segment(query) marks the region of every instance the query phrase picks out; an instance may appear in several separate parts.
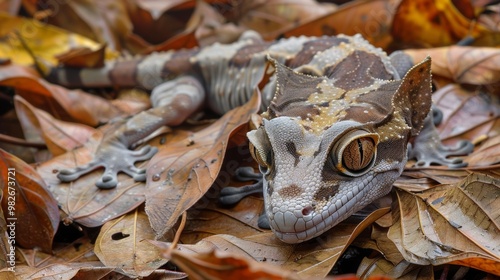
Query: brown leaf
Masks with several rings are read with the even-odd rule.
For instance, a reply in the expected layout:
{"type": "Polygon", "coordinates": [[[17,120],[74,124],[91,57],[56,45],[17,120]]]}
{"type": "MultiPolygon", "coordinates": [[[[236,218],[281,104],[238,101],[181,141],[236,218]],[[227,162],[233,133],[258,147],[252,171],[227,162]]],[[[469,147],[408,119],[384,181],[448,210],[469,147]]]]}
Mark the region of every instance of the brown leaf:
{"type": "Polygon", "coordinates": [[[162,43],[186,30],[189,20],[192,16],[194,11],[194,0],[176,0],[174,1],[136,1],[127,3],[127,9],[131,24],[133,25],[133,36],[137,36],[141,38],[149,44],[154,45],[162,43]]]}
{"type": "Polygon", "coordinates": [[[16,276],[20,279],[30,279],[41,278],[49,276],[59,279],[100,279],[110,274],[113,268],[105,267],[97,258],[93,252],[93,243],[87,238],[83,237],[75,240],[69,244],[65,244],[54,249],[53,254],[46,254],[37,250],[20,250],[22,259],[26,260],[26,263],[16,265],[16,276]]]}
{"type": "Polygon", "coordinates": [[[431,47],[435,47],[455,44],[459,41],[469,36],[476,38],[484,34],[489,32],[486,28],[479,24],[473,22],[462,14],[455,6],[453,0],[439,0],[435,1],[425,0],[403,0],[397,8],[392,25],[392,34],[396,40],[398,40],[406,46],[431,47]]]}
{"type": "Polygon", "coordinates": [[[105,54],[106,45],[103,45],[99,48],[94,50],[87,47],[83,47],[73,48],[63,54],[59,54],[56,56],[58,60],[60,65],[64,65],[65,67],[90,68],[99,68],[104,66],[105,54]]]}
{"type": "Polygon", "coordinates": [[[451,46],[450,47],[434,48],[418,50],[416,49],[404,51],[412,57],[414,61],[419,61],[429,55],[432,57],[432,69],[433,75],[437,75],[454,80],[456,82],[462,84],[485,85],[494,85],[500,83],[500,49],[496,48],[481,47],[451,46]]]}
{"type": "MultiPolygon", "coordinates": [[[[201,254],[207,254],[214,250],[227,252],[234,256],[240,256],[248,259],[250,258],[263,263],[270,263],[281,267],[286,270],[295,272],[302,278],[307,279],[325,277],[331,270],[333,266],[343,252],[360,233],[376,220],[389,211],[388,207],[376,211],[371,214],[364,220],[360,223],[351,219],[343,222],[319,237],[307,242],[299,244],[286,244],[278,240],[272,232],[270,232],[239,238],[226,234],[214,235],[206,238],[193,245],[178,245],[181,251],[195,252],[201,254]]],[[[169,247],[171,243],[153,242],[158,246],[160,246],[165,249],[169,247]]]]}
{"type": "Polygon", "coordinates": [[[251,114],[257,112],[260,105],[260,95],[256,93],[246,105],[233,109],[216,122],[207,128],[193,135],[187,133],[175,132],[173,137],[148,163],[147,171],[146,210],[153,228],[159,237],[163,236],[175,223],[180,215],[200,199],[210,187],[216,178],[222,164],[230,135],[237,127],[248,122],[251,114]]]}
{"type": "Polygon", "coordinates": [[[371,258],[365,257],[362,261],[357,271],[357,276],[361,279],[368,279],[372,278],[368,275],[383,275],[389,279],[414,279],[421,280],[434,279],[434,271],[432,265],[423,266],[415,265],[403,260],[397,264],[393,264],[382,257],[371,258]]]}
{"type": "Polygon", "coordinates": [[[158,20],[162,14],[169,10],[186,9],[192,8],[195,4],[195,1],[191,0],[179,0],[163,1],[147,0],[142,1],[136,1],[136,5],[149,12],[153,20],[158,20]]]}
{"type": "Polygon", "coordinates": [[[94,129],[83,124],[69,123],[55,119],[49,114],[30,105],[26,100],[19,96],[15,96],[14,101],[18,118],[22,126],[26,140],[37,142],[44,141],[52,154],[53,155],[59,155],[80,146],[84,144],[94,131],[94,129]]]}
{"type": "Polygon", "coordinates": [[[0,278],[6,280],[16,280],[18,279],[13,271],[2,270],[1,272],[0,270],[0,278]]]}
{"type": "Polygon", "coordinates": [[[191,244],[197,242],[202,239],[213,235],[230,233],[234,236],[240,238],[261,233],[267,231],[257,227],[257,221],[263,209],[263,199],[250,196],[242,200],[234,207],[228,209],[216,207],[212,204],[208,207],[203,209],[192,207],[188,212],[188,221],[181,237],[181,241],[186,244],[191,244]]]}
{"type": "Polygon", "coordinates": [[[107,276],[112,272],[113,268],[101,267],[103,266],[99,262],[91,263],[70,263],[60,262],[40,268],[25,266],[24,265],[16,267],[16,273],[17,279],[46,279],[49,277],[65,280],[88,279],[101,279],[107,276]]]}
{"type": "Polygon", "coordinates": [[[251,30],[255,30],[265,38],[270,39],[276,38],[280,33],[293,27],[314,19],[334,10],[334,6],[324,3],[320,3],[310,0],[305,1],[287,0],[275,0],[267,1],[261,0],[259,1],[244,1],[238,8],[238,16],[237,20],[239,25],[251,30]]]}
{"type": "Polygon", "coordinates": [[[457,85],[452,84],[441,89],[433,94],[433,98],[434,104],[443,112],[443,119],[441,123],[438,127],[440,138],[447,144],[453,144],[461,140],[466,139],[473,141],[484,135],[494,136],[499,134],[498,129],[500,114],[500,105],[495,96],[479,91],[472,92],[464,89],[457,85]]]}
{"type": "Polygon", "coordinates": [[[52,242],[59,224],[59,210],[56,202],[51,193],[47,191],[45,183],[35,170],[19,159],[0,149],[0,185],[3,189],[2,208],[8,225],[14,225],[15,229],[16,244],[26,248],[40,247],[45,252],[51,252],[52,248],[52,242]]]}
{"type": "Polygon", "coordinates": [[[11,243],[15,242],[15,235],[13,236],[11,235],[10,230],[7,226],[7,223],[5,218],[6,216],[4,213],[2,208],[0,206],[0,231],[4,233],[0,237],[0,253],[2,254],[0,257],[0,268],[10,270],[15,269],[14,267],[19,264],[16,261],[16,257],[15,246],[10,245],[16,245],[11,243]]]}
{"type": "MultiPolygon", "coordinates": [[[[404,171],[400,178],[399,176],[393,186],[409,191],[422,191],[428,189],[437,184],[433,179],[427,178],[424,172],[414,171],[404,171]],[[419,176],[415,176],[415,172],[417,175],[419,176]]],[[[462,176],[466,176],[466,174],[462,176]]]]}
{"type": "Polygon", "coordinates": [[[17,14],[17,13],[21,6],[21,0],[14,0],[10,1],[4,1],[0,2],[0,11],[5,12],[11,14],[17,14]]]}
{"type": "MultiPolygon", "coordinates": [[[[16,264],[16,279],[44,279],[49,277],[66,280],[107,279],[123,279],[124,275],[116,272],[116,267],[108,267],[101,263],[94,253],[94,243],[87,237],[82,237],[68,244],[56,244],[52,255],[43,253],[38,250],[20,250],[19,259],[25,259],[27,262],[16,264]]],[[[178,278],[166,278],[169,279],[181,279],[183,273],[164,270],[160,270],[158,274],[167,277],[176,275],[178,278]]]]}
{"type": "Polygon", "coordinates": [[[125,3],[120,1],[100,0],[101,1],[91,0],[87,1],[70,1],[63,4],[55,4],[54,10],[46,20],[50,23],[75,33],[80,34],[100,42],[105,42],[112,50],[122,50],[122,36],[131,33],[132,26],[128,17],[123,15],[127,15],[127,11],[125,3]]]}
{"type": "Polygon", "coordinates": [[[376,242],[378,249],[384,256],[388,260],[394,265],[396,265],[405,260],[393,242],[387,237],[388,227],[383,228],[375,224],[372,228],[371,238],[376,242]]]}
{"type": "Polygon", "coordinates": [[[297,275],[292,272],[280,268],[266,263],[259,262],[218,250],[214,250],[210,252],[201,254],[191,254],[175,250],[171,253],[172,261],[188,274],[191,279],[280,279],[300,279],[297,275]]]}
{"type": "Polygon", "coordinates": [[[375,1],[354,1],[350,3],[342,5],[338,9],[308,23],[304,24],[284,33],[285,37],[306,35],[309,36],[317,36],[342,34],[353,35],[358,33],[376,46],[386,49],[392,41],[392,36],[388,33],[398,4],[401,0],[379,0],[375,1]]]}
{"type": "Polygon", "coordinates": [[[463,264],[477,268],[498,275],[500,271],[500,261],[499,257],[500,241],[499,237],[500,209],[495,206],[499,204],[500,194],[500,180],[480,174],[472,174],[456,186],[445,185],[439,186],[421,193],[413,194],[396,189],[398,204],[393,210],[394,225],[389,229],[388,236],[396,245],[407,261],[417,264],[425,265],[429,264],[436,265],[458,261],[463,264]],[[496,262],[496,265],[488,266],[492,262],[496,262]],[[481,266],[482,262],[486,266],[481,266]]]}
{"type": "Polygon", "coordinates": [[[139,52],[147,54],[154,52],[159,52],[171,50],[176,50],[186,48],[192,48],[198,46],[198,43],[195,36],[195,30],[188,32],[179,34],[170,38],[164,42],[158,45],[143,47],[139,52]]]}
{"type": "MultiPolygon", "coordinates": [[[[102,174],[102,169],[98,169],[83,176],[74,182],[66,183],[61,183],[57,177],[57,170],[65,168],[72,168],[86,164],[92,160],[100,144],[104,134],[114,132],[116,128],[114,123],[106,126],[100,127],[84,146],[71,151],[54,158],[38,166],[38,171],[45,181],[49,184],[49,188],[52,193],[61,206],[61,208],[68,216],[64,218],[65,223],[70,223],[74,221],[89,227],[93,227],[100,226],[108,221],[116,218],[134,209],[144,202],[144,182],[135,182],[130,176],[123,174],[118,174],[118,179],[120,183],[117,187],[109,190],[101,190],[95,186],[95,182],[99,179],[102,174]]],[[[160,139],[156,138],[152,141],[147,143],[154,146],[159,146],[160,139]]],[[[144,163],[137,166],[141,168],[145,165],[144,163]]]]}
{"type": "Polygon", "coordinates": [[[410,183],[411,182],[406,183],[409,185],[413,184],[415,186],[408,188],[402,188],[408,191],[423,191],[439,184],[455,184],[461,181],[470,174],[467,170],[450,169],[446,167],[433,166],[429,168],[414,168],[403,171],[403,178],[408,178],[425,179],[433,181],[422,188],[418,188],[416,182],[410,183]]]}
{"type": "Polygon", "coordinates": [[[491,138],[490,138],[483,143],[476,151],[464,159],[468,163],[472,166],[491,166],[500,163],[500,135],[497,135],[491,138]]]}
{"type": "Polygon", "coordinates": [[[105,265],[109,267],[118,267],[128,276],[132,278],[149,276],[152,272],[160,267],[168,261],[162,257],[161,250],[145,240],[154,239],[155,235],[151,227],[147,216],[143,209],[137,208],[136,210],[117,219],[110,221],[103,225],[95,243],[95,247],[94,252],[105,265]]]}
{"type": "Polygon", "coordinates": [[[93,242],[87,237],[81,237],[69,243],[55,243],[54,247],[51,253],[45,253],[35,249],[19,249],[19,260],[23,260],[20,264],[35,268],[39,268],[40,269],[52,264],[72,262],[75,263],[92,263],[98,262],[98,259],[93,252],[93,242]]]}
{"type": "MultiPolygon", "coordinates": [[[[136,24],[137,33],[139,33],[150,42],[157,45],[152,45],[134,34],[130,38],[129,42],[143,47],[134,47],[142,53],[149,53],[155,51],[161,51],[176,50],[184,48],[191,48],[197,46],[205,46],[210,45],[216,42],[223,43],[231,43],[237,40],[245,29],[230,23],[225,23],[226,19],[207,3],[203,1],[184,1],[156,3],[158,1],[148,2],[153,6],[160,5],[167,12],[160,14],[157,10],[153,10],[146,12],[139,10],[135,10],[132,14],[132,18],[136,24]],[[172,17],[175,17],[175,21],[180,25],[172,25],[172,17]],[[151,22],[151,17],[160,16],[159,18],[151,22]],[[160,31],[163,37],[157,36],[160,31]]],[[[215,4],[225,5],[225,3],[216,2],[215,4]]]]}
{"type": "MultiPolygon", "coordinates": [[[[219,202],[220,194],[221,189],[228,186],[245,186],[251,182],[238,180],[235,176],[236,170],[241,167],[255,164],[255,160],[251,157],[247,141],[242,141],[242,144],[228,149],[226,153],[222,167],[215,181],[205,195],[192,207],[188,210],[187,221],[181,237],[181,242],[185,244],[192,244],[212,235],[231,233],[235,237],[243,238],[246,236],[254,235],[269,231],[257,227],[259,217],[263,209],[263,199],[261,194],[249,195],[244,198],[235,205],[231,207],[221,206],[219,202]]],[[[239,130],[238,135],[234,135],[230,138],[234,139],[241,136],[246,140],[246,135],[243,130],[239,130]]]]}
{"type": "MultiPolygon", "coordinates": [[[[245,30],[244,26],[234,24],[230,22],[228,24],[225,17],[219,12],[223,12],[209,5],[203,1],[196,1],[196,8],[193,15],[188,24],[186,31],[193,30],[197,41],[201,47],[207,46],[217,42],[219,43],[226,44],[235,42],[245,30]]],[[[225,10],[224,6],[228,6],[230,3],[223,3],[218,0],[212,1],[214,5],[218,5],[223,6],[219,9],[225,10]]]]}
{"type": "Polygon", "coordinates": [[[34,106],[40,109],[43,109],[59,119],[67,121],[77,122],[92,126],[108,122],[111,119],[125,114],[103,98],[78,90],[69,90],[59,86],[51,84],[42,79],[30,69],[15,65],[9,65],[7,66],[0,66],[0,85],[12,87],[16,89],[16,93],[29,101],[34,106]]]}

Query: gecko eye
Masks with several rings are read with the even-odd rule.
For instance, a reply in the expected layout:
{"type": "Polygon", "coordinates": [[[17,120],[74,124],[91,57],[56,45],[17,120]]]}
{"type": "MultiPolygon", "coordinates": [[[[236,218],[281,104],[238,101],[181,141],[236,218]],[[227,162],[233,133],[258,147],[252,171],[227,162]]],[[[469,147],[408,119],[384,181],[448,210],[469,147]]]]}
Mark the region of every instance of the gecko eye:
{"type": "Polygon", "coordinates": [[[379,138],[377,134],[372,133],[362,130],[357,130],[348,133],[345,135],[336,143],[331,151],[331,158],[336,169],[345,174],[351,176],[360,176],[368,172],[373,165],[376,157],[376,149],[379,138]]]}
{"type": "Polygon", "coordinates": [[[272,159],[272,152],[266,153],[263,157],[263,153],[259,152],[259,151],[250,141],[249,145],[249,149],[252,157],[256,160],[259,165],[259,169],[262,173],[266,175],[268,174],[270,169],[271,169],[272,159]]]}

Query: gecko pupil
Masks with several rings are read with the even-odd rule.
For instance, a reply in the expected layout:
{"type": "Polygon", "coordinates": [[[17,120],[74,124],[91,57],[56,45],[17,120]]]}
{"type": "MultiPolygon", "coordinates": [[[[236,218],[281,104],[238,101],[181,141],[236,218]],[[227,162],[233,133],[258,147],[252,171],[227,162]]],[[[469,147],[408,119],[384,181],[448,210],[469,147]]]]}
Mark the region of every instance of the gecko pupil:
{"type": "Polygon", "coordinates": [[[343,164],[348,170],[353,171],[361,171],[367,167],[372,161],[374,154],[375,149],[375,145],[373,139],[369,137],[362,137],[354,140],[349,143],[345,149],[342,156],[342,160],[343,164]]]}

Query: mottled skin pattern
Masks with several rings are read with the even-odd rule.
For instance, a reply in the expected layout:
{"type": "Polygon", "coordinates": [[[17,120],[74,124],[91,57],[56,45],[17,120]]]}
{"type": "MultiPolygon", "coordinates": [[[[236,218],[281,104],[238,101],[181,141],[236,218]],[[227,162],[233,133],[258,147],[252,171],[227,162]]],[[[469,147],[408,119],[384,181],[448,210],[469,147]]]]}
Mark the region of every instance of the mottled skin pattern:
{"type": "Polygon", "coordinates": [[[418,134],[431,105],[431,87],[430,58],[410,69],[403,79],[394,80],[393,72],[385,68],[382,56],[361,51],[357,48],[343,60],[342,73],[338,72],[331,65],[324,68],[327,76],[317,77],[303,75],[277,63],[277,89],[275,97],[266,113],[263,126],[247,134],[264,178],[264,193],[265,205],[271,228],[281,240],[290,243],[302,242],[317,236],[390,191],[392,184],[401,173],[407,160],[407,144],[410,138],[418,134]]]}
{"type": "Polygon", "coordinates": [[[431,89],[430,58],[412,68],[411,60],[401,53],[388,57],[383,51],[372,46],[360,36],[314,37],[289,38],[273,42],[264,42],[252,32],[244,34],[238,42],[228,45],[217,44],[205,48],[155,54],[142,58],[111,63],[100,69],[54,69],[48,78],[60,84],[71,86],[114,86],[151,88],[153,108],[123,121],[114,134],[106,135],[91,162],[86,165],[59,171],[58,178],[64,182],[69,182],[99,167],[104,167],[104,174],[96,184],[100,189],[113,188],[120,184],[117,179],[117,172],[125,172],[137,181],[145,181],[145,170],[135,168],[135,162],[150,159],[157,150],[149,146],[133,151],[127,149],[162,125],[178,125],[205,104],[214,111],[221,114],[246,102],[262,80],[270,60],[277,72],[262,89],[265,112],[263,126],[248,133],[252,152],[264,176],[264,195],[266,212],[272,229],[282,241],[296,243],[316,237],[374,200],[390,191],[392,184],[401,173],[407,160],[407,145],[410,138],[418,134],[431,105],[431,89]]]}

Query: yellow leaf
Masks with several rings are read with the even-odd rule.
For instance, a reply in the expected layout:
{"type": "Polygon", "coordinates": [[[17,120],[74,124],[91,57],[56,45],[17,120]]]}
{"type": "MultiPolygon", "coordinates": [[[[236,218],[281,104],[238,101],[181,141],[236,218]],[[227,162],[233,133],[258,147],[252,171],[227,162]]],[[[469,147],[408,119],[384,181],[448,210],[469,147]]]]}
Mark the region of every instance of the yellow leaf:
{"type": "MultiPolygon", "coordinates": [[[[35,20],[11,16],[5,13],[0,13],[0,58],[8,58],[13,62],[17,64],[28,65],[33,63],[33,59],[22,44],[19,35],[24,40],[35,56],[39,57],[48,62],[53,64],[57,64],[55,56],[76,47],[86,47],[92,50],[96,50],[100,48],[101,44],[82,36],[68,32],[48,24],[35,20]]],[[[117,56],[114,52],[108,51],[106,57],[110,59],[117,56]]]]}

